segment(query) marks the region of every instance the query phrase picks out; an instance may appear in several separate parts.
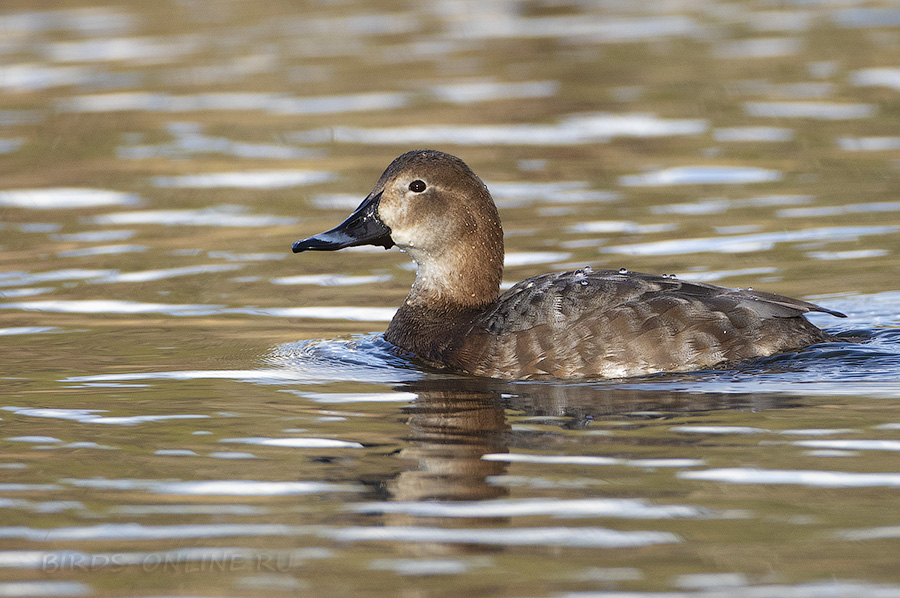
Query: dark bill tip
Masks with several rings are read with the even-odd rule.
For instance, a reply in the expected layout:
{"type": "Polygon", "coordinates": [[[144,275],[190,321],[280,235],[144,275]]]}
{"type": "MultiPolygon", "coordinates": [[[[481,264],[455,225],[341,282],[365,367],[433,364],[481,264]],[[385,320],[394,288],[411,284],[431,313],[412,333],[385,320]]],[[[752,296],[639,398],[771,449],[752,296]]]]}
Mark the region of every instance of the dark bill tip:
{"type": "Polygon", "coordinates": [[[390,249],[394,244],[389,232],[377,238],[372,238],[360,239],[346,235],[336,229],[305,239],[296,241],[292,246],[293,253],[298,253],[311,250],[316,251],[332,251],[354,246],[363,245],[367,244],[377,246],[382,246],[386,249],[390,249]]]}

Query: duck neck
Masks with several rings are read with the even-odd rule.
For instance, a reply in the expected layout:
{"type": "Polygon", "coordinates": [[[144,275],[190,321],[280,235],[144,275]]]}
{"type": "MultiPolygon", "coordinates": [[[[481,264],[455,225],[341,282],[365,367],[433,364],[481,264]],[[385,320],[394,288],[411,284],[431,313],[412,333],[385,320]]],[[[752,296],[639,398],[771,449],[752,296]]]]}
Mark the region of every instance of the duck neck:
{"type": "Polygon", "coordinates": [[[416,279],[406,299],[392,320],[385,334],[385,339],[397,346],[428,360],[440,362],[453,343],[475,317],[497,300],[503,266],[503,248],[501,235],[499,242],[481,247],[466,247],[461,251],[436,257],[423,255],[414,248],[406,248],[418,265],[416,279]]]}
{"type": "Polygon", "coordinates": [[[498,252],[495,248],[486,252],[487,247],[467,246],[465,251],[448,252],[439,256],[418,256],[415,250],[408,250],[417,263],[416,279],[404,303],[412,307],[446,310],[464,310],[477,309],[494,302],[498,296],[503,267],[502,243],[498,252]]]}

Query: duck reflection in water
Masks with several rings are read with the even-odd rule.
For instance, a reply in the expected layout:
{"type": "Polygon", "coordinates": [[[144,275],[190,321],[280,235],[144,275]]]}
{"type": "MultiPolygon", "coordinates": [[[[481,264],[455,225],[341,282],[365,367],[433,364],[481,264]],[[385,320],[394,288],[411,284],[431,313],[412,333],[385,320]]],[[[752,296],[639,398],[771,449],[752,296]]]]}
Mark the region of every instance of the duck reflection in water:
{"type": "MultiPolygon", "coordinates": [[[[548,442],[554,442],[553,431],[538,433],[514,430],[508,422],[508,412],[515,412],[527,417],[544,417],[561,428],[590,428],[592,422],[606,418],[643,425],[672,417],[723,409],[746,409],[759,410],[789,407],[796,403],[793,399],[776,395],[694,394],[679,392],[605,388],[587,384],[512,383],[445,376],[438,376],[400,385],[397,391],[416,393],[417,399],[404,410],[408,415],[409,441],[397,456],[415,463],[414,467],[401,473],[388,484],[391,496],[394,501],[469,501],[500,498],[508,495],[508,488],[498,481],[506,475],[509,464],[505,459],[484,459],[485,455],[501,456],[510,452],[546,451],[548,442]]],[[[617,446],[615,457],[632,458],[632,454],[621,454],[622,446],[617,446]]],[[[661,445],[660,449],[666,452],[677,445],[661,445]]],[[[408,522],[409,515],[391,523],[408,522]]],[[[480,518],[474,525],[483,525],[486,519],[480,518]]]]}

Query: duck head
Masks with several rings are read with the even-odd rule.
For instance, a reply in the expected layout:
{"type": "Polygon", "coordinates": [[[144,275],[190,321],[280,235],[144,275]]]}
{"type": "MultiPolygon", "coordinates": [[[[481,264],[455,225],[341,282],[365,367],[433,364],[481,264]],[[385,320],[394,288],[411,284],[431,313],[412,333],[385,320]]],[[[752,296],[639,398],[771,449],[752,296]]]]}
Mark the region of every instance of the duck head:
{"type": "Polygon", "coordinates": [[[359,245],[396,246],[408,253],[418,266],[416,281],[406,302],[442,303],[469,306],[486,305],[498,296],[503,263],[503,235],[498,213],[486,186],[463,161],[454,156],[434,150],[416,150],[405,153],[393,161],[380,177],[373,190],[345,221],[329,231],[295,242],[292,248],[295,253],[311,250],[335,250],[359,245]]]}

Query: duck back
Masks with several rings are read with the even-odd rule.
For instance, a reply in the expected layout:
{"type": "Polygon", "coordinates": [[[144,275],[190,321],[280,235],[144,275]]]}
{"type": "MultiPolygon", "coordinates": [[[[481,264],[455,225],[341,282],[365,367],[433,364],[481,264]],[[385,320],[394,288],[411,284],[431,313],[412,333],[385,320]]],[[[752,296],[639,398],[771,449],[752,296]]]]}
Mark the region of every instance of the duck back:
{"type": "Polygon", "coordinates": [[[499,297],[495,304],[475,317],[460,318],[449,335],[446,318],[442,329],[446,354],[433,360],[475,375],[504,378],[611,378],[700,369],[788,351],[832,339],[804,318],[803,313],[821,311],[839,315],[814,304],[773,294],[684,281],[675,278],[610,270],[592,271],[586,269],[538,276],[519,283],[499,297]]]}

